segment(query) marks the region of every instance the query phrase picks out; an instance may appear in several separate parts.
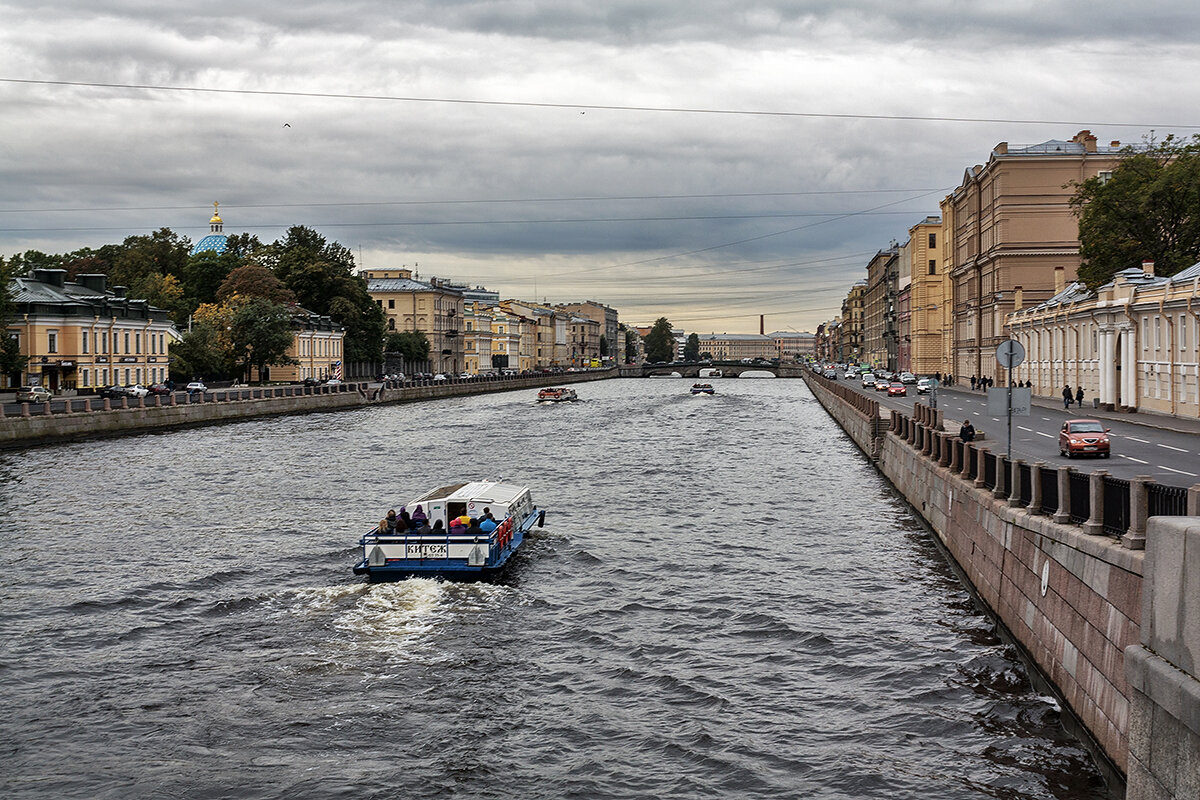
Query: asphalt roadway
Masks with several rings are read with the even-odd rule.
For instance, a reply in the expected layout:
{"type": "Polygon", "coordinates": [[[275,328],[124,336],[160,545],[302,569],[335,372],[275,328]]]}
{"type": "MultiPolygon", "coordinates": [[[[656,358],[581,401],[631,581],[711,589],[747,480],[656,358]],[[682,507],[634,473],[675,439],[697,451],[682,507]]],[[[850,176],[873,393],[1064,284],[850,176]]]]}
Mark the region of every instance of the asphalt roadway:
{"type": "MultiPolygon", "coordinates": [[[[1063,409],[1063,399],[1034,396],[1030,416],[1012,417],[1012,449],[1016,458],[1056,466],[1068,464],[1080,471],[1104,470],[1118,478],[1146,476],[1159,484],[1188,487],[1200,482],[1200,419],[1190,419],[1157,414],[1112,412],[1092,408],[1085,402],[1083,409],[1073,405],[1070,410],[1063,409]],[[1110,430],[1111,458],[1094,457],[1065,458],[1058,453],[1058,432],[1066,419],[1098,419],[1110,430]]],[[[987,401],[985,392],[941,387],[936,392],[936,406],[943,411],[945,430],[957,432],[964,419],[970,419],[975,427],[985,432],[986,439],[1002,453],[1007,445],[1007,418],[990,416],[987,412],[987,401]]],[[[917,395],[915,386],[908,385],[909,394],[904,397],[888,397],[885,392],[863,389],[858,380],[839,379],[838,383],[880,401],[882,414],[891,407],[911,414],[914,402],[932,405],[930,394],[917,395]]]]}

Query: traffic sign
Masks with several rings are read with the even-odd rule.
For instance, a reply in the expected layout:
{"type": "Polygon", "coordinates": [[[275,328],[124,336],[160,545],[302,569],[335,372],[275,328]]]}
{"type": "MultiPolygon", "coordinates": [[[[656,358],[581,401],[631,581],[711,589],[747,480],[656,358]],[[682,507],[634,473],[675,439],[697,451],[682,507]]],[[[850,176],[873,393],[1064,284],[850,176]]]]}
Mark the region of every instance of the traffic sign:
{"type": "Polygon", "coordinates": [[[1020,365],[1025,359],[1025,350],[1019,341],[1012,339],[1002,341],[996,350],[996,358],[1000,365],[1006,369],[1011,369],[1020,365]]]}

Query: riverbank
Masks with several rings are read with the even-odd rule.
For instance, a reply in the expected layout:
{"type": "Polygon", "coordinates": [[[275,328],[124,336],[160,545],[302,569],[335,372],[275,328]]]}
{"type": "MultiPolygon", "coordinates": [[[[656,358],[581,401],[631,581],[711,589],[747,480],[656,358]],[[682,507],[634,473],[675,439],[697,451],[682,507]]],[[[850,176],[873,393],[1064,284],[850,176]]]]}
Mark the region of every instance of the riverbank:
{"type": "Polygon", "coordinates": [[[335,411],[372,405],[416,402],[459,396],[531,389],[616,377],[615,369],[574,373],[467,380],[427,381],[402,385],[383,383],[345,383],[334,386],[257,387],[221,390],[178,401],[174,398],[153,397],[114,403],[96,398],[73,398],[62,409],[51,414],[47,403],[34,415],[27,407],[22,415],[0,417],[0,449],[15,449],[59,442],[145,433],[175,428],[218,424],[258,417],[335,411]]]}

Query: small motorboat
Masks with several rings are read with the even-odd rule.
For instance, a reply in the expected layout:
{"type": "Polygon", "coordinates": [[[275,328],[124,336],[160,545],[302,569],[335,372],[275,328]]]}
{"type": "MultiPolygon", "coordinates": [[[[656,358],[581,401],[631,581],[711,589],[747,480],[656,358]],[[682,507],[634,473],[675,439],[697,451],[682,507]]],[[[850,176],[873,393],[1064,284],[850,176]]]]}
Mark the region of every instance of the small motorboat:
{"type": "Polygon", "coordinates": [[[425,527],[408,531],[372,529],[361,538],[362,560],[352,568],[355,575],[365,575],[371,583],[400,580],[411,577],[437,578],[460,581],[490,580],[498,576],[509,563],[531,529],[544,524],[545,511],[534,505],[528,487],[485,480],[444,486],[426,493],[406,504],[406,508],[420,508],[428,518],[425,527]],[[459,527],[462,517],[477,521],[485,518],[485,510],[492,513],[495,527],[484,530],[479,526],[459,527]]]}
{"type": "Polygon", "coordinates": [[[695,383],[691,388],[691,394],[695,395],[704,394],[711,395],[715,394],[715,391],[711,384],[705,383],[695,383]]]}
{"type": "Polygon", "coordinates": [[[561,388],[546,388],[539,391],[537,398],[538,402],[570,402],[578,400],[576,392],[572,388],[563,387],[561,388]]]}

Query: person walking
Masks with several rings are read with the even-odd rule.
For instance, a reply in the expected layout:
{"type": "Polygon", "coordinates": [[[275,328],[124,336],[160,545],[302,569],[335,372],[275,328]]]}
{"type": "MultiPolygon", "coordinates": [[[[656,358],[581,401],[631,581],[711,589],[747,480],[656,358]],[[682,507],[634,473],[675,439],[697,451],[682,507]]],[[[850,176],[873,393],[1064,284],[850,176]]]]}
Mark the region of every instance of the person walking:
{"type": "Polygon", "coordinates": [[[1062,391],[1062,395],[1064,399],[1064,408],[1069,408],[1071,405],[1074,398],[1074,395],[1069,385],[1065,385],[1062,391]]]}
{"type": "Polygon", "coordinates": [[[1077,403],[1078,407],[1082,408],[1084,397],[1084,390],[1082,386],[1079,386],[1076,391],[1075,395],[1075,399],[1077,403]]]}
{"type": "Polygon", "coordinates": [[[976,388],[977,384],[977,377],[973,374],[970,379],[970,385],[973,392],[976,388]]]}

